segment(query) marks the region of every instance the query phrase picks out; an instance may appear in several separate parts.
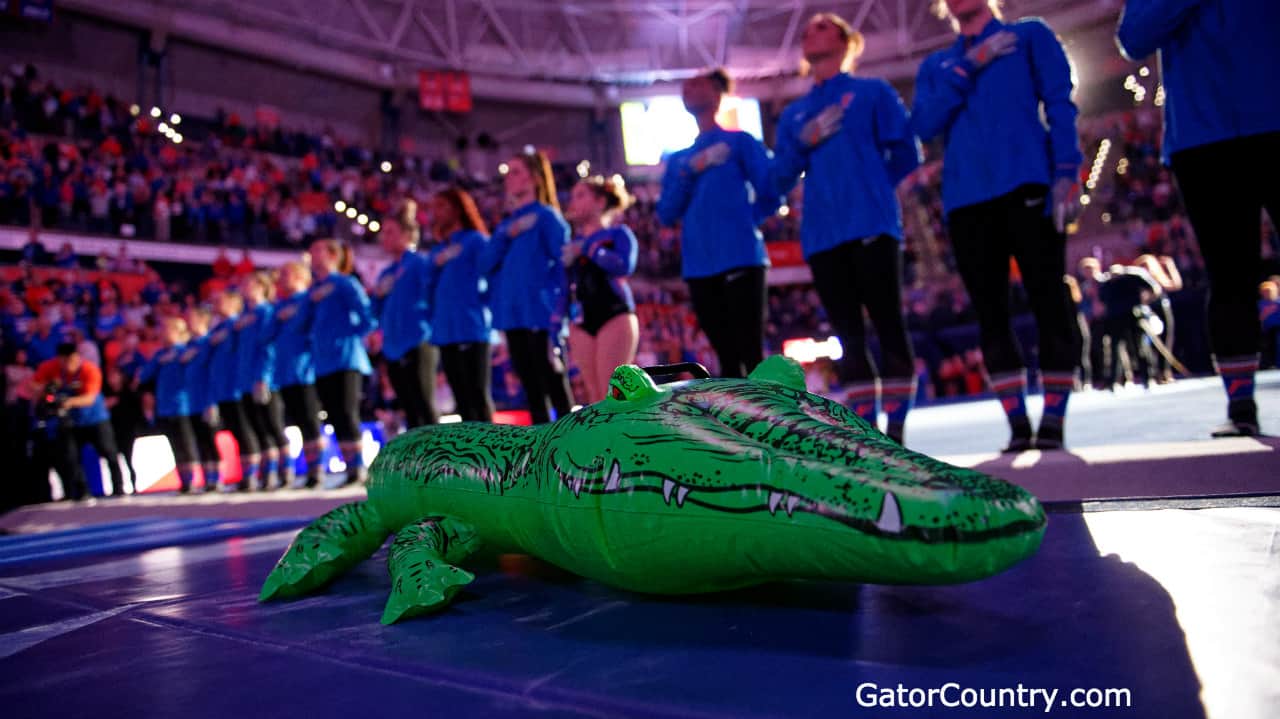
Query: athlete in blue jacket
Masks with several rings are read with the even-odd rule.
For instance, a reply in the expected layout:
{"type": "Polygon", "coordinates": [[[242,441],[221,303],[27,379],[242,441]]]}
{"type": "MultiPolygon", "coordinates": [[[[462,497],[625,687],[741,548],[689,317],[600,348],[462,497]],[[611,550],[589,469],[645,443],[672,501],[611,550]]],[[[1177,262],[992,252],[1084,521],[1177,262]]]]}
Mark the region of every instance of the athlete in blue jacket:
{"type": "Polygon", "coordinates": [[[210,363],[212,348],[209,339],[210,311],[202,306],[190,308],[185,314],[190,337],[183,355],[183,361],[186,366],[186,379],[191,405],[191,421],[205,481],[204,492],[217,490],[220,483],[220,455],[216,445],[217,404],[210,394],[210,363]]]}
{"type": "Polygon", "coordinates": [[[313,308],[308,293],[311,282],[311,271],[300,262],[288,262],[281,268],[280,287],[284,298],[276,303],[269,334],[275,349],[274,379],[280,395],[287,424],[298,427],[303,441],[303,453],[307,467],[305,488],[313,488],[319,485],[323,471],[321,461],[324,444],[324,438],[319,418],[320,406],[315,386],[315,372],[311,346],[313,308]]]}
{"type": "Polygon", "coordinates": [[[288,441],[284,431],[283,406],[274,382],[275,350],[272,334],[274,282],[268,273],[256,272],[242,278],[240,290],[246,308],[236,321],[238,358],[237,373],[243,408],[263,453],[262,473],[258,479],[258,489],[263,491],[292,486],[294,475],[292,463],[287,461],[288,441]]]}
{"type": "Polygon", "coordinates": [[[570,333],[571,356],[583,374],[587,404],[604,400],[614,368],[634,363],[639,337],[639,325],[633,295],[627,279],[635,271],[639,244],[627,225],[614,224],[614,218],[625,210],[630,201],[621,177],[607,178],[597,176],[580,181],[574,186],[567,214],[575,229],[576,239],[565,247],[565,261],[569,271],[571,292],[577,312],[570,333]]]}
{"type": "Polygon", "coordinates": [[[378,317],[389,379],[405,415],[407,428],[437,423],[438,417],[434,402],[437,359],[436,349],[429,343],[432,332],[430,322],[430,287],[434,281],[435,267],[417,248],[421,236],[416,202],[408,198],[402,201],[383,219],[379,237],[383,248],[394,260],[380,273],[371,295],[374,316],[378,317]]]}
{"type": "Polygon", "coordinates": [[[241,477],[235,488],[240,491],[249,491],[259,476],[261,467],[261,446],[242,402],[238,376],[239,360],[237,321],[243,310],[243,298],[234,290],[225,290],[215,299],[218,321],[208,334],[210,350],[208,365],[209,397],[217,404],[217,413],[223,427],[229,431],[238,443],[241,468],[241,477]]]}
{"type": "Polygon", "coordinates": [[[1274,0],[1128,0],[1118,31],[1119,45],[1130,58],[1139,59],[1159,50],[1165,96],[1163,158],[1172,166],[1211,281],[1208,308],[1210,343],[1228,398],[1228,423],[1213,431],[1213,436],[1250,436],[1260,433],[1253,384],[1259,361],[1260,325],[1253,292],[1261,278],[1260,215],[1264,206],[1273,222],[1280,222],[1280,197],[1274,179],[1274,168],[1280,164],[1280,99],[1264,77],[1280,67],[1280,45],[1275,40],[1280,24],[1280,4],[1274,0]]]}
{"type": "Polygon", "coordinates": [[[138,371],[137,380],[142,383],[154,382],[155,412],[158,426],[171,444],[180,483],[179,491],[184,494],[189,492],[199,457],[192,421],[191,386],[188,381],[187,366],[183,359],[189,349],[188,344],[190,337],[185,320],[179,317],[170,317],[163,322],[162,335],[165,346],[154,354],[138,371]]]}
{"type": "Polygon", "coordinates": [[[487,302],[487,281],[479,266],[488,244],[487,229],[473,199],[463,189],[451,188],[436,193],[430,204],[432,233],[439,241],[428,253],[428,259],[437,269],[429,303],[431,313],[432,343],[439,348],[443,369],[455,399],[456,410],[463,421],[492,421],[494,409],[491,393],[491,317],[487,302]]]}
{"type": "Polygon", "coordinates": [[[731,81],[721,69],[687,80],[681,88],[685,107],[696,119],[699,133],[691,147],[672,154],[668,159],[656,210],[662,223],[671,227],[681,221],[682,274],[687,283],[695,315],[718,356],[722,377],[744,377],[763,359],[763,336],[767,303],[766,280],[767,255],[757,225],[778,210],[780,202],[771,173],[769,152],[763,144],[745,132],[724,130],[715,121],[723,95],[730,91],[731,81]]]}
{"type": "Polygon", "coordinates": [[[365,338],[376,326],[368,296],[357,280],[350,274],[355,267],[350,247],[335,240],[317,240],[310,247],[311,267],[316,279],[308,293],[312,304],[311,337],[318,395],[339,443],[342,458],[347,468],[345,485],[365,481],[367,475],[361,449],[360,407],[364,378],[373,372],[364,342],[365,338]]]}
{"type": "Polygon", "coordinates": [[[566,280],[561,254],[569,235],[569,227],[561,215],[549,161],[542,152],[521,153],[510,160],[503,184],[510,206],[515,208],[493,233],[479,267],[490,280],[490,296],[494,327],[504,331],[513,366],[524,388],[532,420],[536,424],[550,421],[550,409],[554,408],[558,418],[571,410],[570,393],[560,346],[560,337],[567,319],[566,280]]]}
{"type": "Polygon", "coordinates": [[[914,359],[901,306],[902,243],[903,233],[900,208],[895,194],[896,185],[920,164],[920,150],[898,93],[884,80],[855,77],[848,73],[864,47],[863,37],[840,17],[830,13],[813,16],[802,34],[803,51],[815,83],[809,93],[785,108],[778,127],[775,171],[783,194],[805,173],[801,244],[827,315],[840,337],[844,349],[842,367],[850,404],[855,413],[873,425],[877,422],[878,393],[888,418],[886,433],[897,442],[903,442],[905,421],[915,394],[914,359]],[[863,314],[864,306],[875,327],[884,359],[878,372],[866,341],[863,314]]]}
{"type": "Polygon", "coordinates": [[[990,382],[1009,418],[1012,436],[1006,451],[1061,448],[1064,419],[1078,357],[1074,306],[1065,282],[1065,227],[1077,210],[1076,186],[1080,161],[1071,70],[1062,46],[1044,21],[1032,18],[1006,25],[994,14],[995,0],[944,0],[958,34],[955,43],[926,57],[918,73],[912,122],[921,140],[942,136],[946,148],[943,163],[943,203],[958,268],[978,317],[984,358],[990,382]],[[1023,355],[1010,327],[1009,282],[1011,255],[1017,262],[1038,327],[1045,411],[1035,440],[1026,410],[1027,375],[1023,355]]]}

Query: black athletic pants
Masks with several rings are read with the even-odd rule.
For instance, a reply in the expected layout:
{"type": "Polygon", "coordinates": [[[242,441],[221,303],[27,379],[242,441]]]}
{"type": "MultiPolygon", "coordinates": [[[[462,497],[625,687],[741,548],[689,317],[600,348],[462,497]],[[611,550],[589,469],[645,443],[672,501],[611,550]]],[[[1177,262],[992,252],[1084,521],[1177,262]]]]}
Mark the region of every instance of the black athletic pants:
{"type": "MultiPolygon", "coordinates": [[[[1163,330],[1160,336],[1162,342],[1172,355],[1174,348],[1174,316],[1170,300],[1166,297],[1162,297],[1150,306],[1156,316],[1163,322],[1163,330]]],[[[1155,364],[1154,371],[1157,380],[1169,375],[1173,368],[1164,353],[1155,350],[1153,360],[1155,364]]]]}
{"type": "Polygon", "coordinates": [[[396,360],[387,359],[387,371],[393,389],[406,416],[406,423],[409,428],[438,423],[438,416],[434,402],[437,359],[437,349],[428,343],[421,343],[396,360]]]}
{"type": "Polygon", "coordinates": [[[847,383],[865,383],[881,376],[888,378],[910,378],[914,376],[914,359],[905,324],[901,301],[902,254],[898,240],[887,235],[864,241],[854,240],[814,255],[810,259],[814,284],[830,322],[839,336],[844,351],[842,363],[842,380],[847,383]],[[866,339],[863,306],[867,311],[880,342],[883,365],[878,373],[866,339]]]}
{"type": "Polygon", "coordinates": [[[216,443],[216,429],[207,422],[202,414],[191,416],[191,422],[197,445],[198,454],[202,463],[220,463],[220,456],[216,443]]]}
{"type": "Polygon", "coordinates": [[[197,444],[192,418],[188,416],[160,417],[157,422],[158,427],[167,438],[171,446],[176,464],[180,465],[197,463],[199,456],[197,444]]]}
{"type": "Polygon", "coordinates": [[[1058,233],[1046,211],[1047,187],[1040,185],[1025,185],[999,198],[951,211],[947,219],[958,269],[979,320],[981,341],[986,368],[991,375],[1019,370],[1027,366],[1011,327],[1010,294],[1010,257],[1016,259],[1038,328],[1041,371],[1071,373],[1078,363],[1076,310],[1065,281],[1065,235],[1058,233]]]}
{"type": "Polygon", "coordinates": [[[463,421],[492,422],[494,409],[491,393],[491,347],[487,342],[446,344],[439,348],[442,366],[454,396],[458,413],[463,421]]]}
{"type": "Polygon", "coordinates": [[[744,378],[763,360],[763,343],[767,306],[766,267],[741,267],[708,277],[686,279],[694,312],[699,324],[719,358],[721,377],[744,378]]]}
{"type": "Polygon", "coordinates": [[[360,405],[363,393],[364,375],[354,370],[343,370],[316,378],[316,390],[322,406],[327,415],[328,422],[333,426],[335,435],[340,443],[355,443],[361,439],[360,418],[360,405]]]}
{"type": "Polygon", "coordinates": [[[113,490],[113,496],[122,496],[124,492],[123,477],[119,462],[119,450],[116,443],[112,427],[110,421],[104,421],[96,424],[74,427],[72,431],[77,449],[77,461],[78,459],[78,448],[87,445],[92,446],[100,457],[106,461],[113,490]]]}
{"type": "Polygon", "coordinates": [[[525,393],[533,424],[550,422],[550,407],[554,407],[558,418],[567,415],[573,407],[569,399],[570,392],[562,356],[557,346],[551,344],[547,330],[513,329],[505,332],[512,365],[520,380],[525,393]]]}
{"type": "Polygon", "coordinates": [[[1273,168],[1280,164],[1280,131],[1213,143],[1177,152],[1171,156],[1171,164],[1209,276],[1208,327],[1212,351],[1220,358],[1234,358],[1259,353],[1261,331],[1257,305],[1258,284],[1261,279],[1261,210],[1265,208],[1274,223],[1280,223],[1280,185],[1273,181],[1259,181],[1259,177],[1269,177],[1269,169],[1251,173],[1248,168],[1273,168]]]}
{"type": "Polygon", "coordinates": [[[62,429],[48,436],[39,428],[34,433],[31,493],[27,500],[35,502],[42,502],[51,500],[50,488],[47,481],[48,471],[51,467],[57,474],[63,486],[64,496],[71,500],[82,500],[89,492],[80,459],[79,447],[71,431],[62,429]]]}
{"type": "Polygon", "coordinates": [[[261,448],[252,425],[246,413],[242,402],[236,400],[217,403],[222,426],[234,436],[239,447],[240,456],[244,456],[260,454],[261,448]]]}
{"type": "Polygon", "coordinates": [[[274,449],[288,451],[288,441],[284,432],[283,407],[280,397],[273,391],[267,403],[260,403],[250,394],[243,395],[241,400],[246,416],[262,450],[274,449]]]}
{"type": "Polygon", "coordinates": [[[312,442],[321,437],[322,430],[319,417],[320,409],[320,402],[314,385],[293,385],[279,389],[282,398],[285,418],[287,423],[298,427],[304,443],[312,442]]]}
{"type": "Polygon", "coordinates": [[[1134,380],[1144,385],[1149,382],[1151,374],[1151,360],[1145,345],[1145,334],[1135,317],[1122,315],[1106,318],[1104,324],[1106,335],[1110,345],[1107,349],[1104,386],[1110,388],[1125,379],[1121,370],[1122,359],[1121,348],[1124,347],[1124,356],[1127,357],[1134,380]]]}
{"type": "Polygon", "coordinates": [[[113,416],[112,426],[118,448],[124,459],[131,483],[136,489],[137,481],[136,471],[133,465],[132,456],[137,437],[137,426],[130,421],[116,422],[113,416]]]}

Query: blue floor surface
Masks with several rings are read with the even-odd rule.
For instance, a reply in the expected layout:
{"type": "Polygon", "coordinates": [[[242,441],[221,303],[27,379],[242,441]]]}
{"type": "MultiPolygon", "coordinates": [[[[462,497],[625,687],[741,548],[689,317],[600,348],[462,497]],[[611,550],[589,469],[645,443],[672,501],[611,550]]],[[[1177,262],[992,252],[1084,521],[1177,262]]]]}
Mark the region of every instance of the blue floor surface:
{"type": "Polygon", "coordinates": [[[292,535],[250,523],[233,538],[209,539],[209,525],[159,528],[173,546],[147,550],[121,548],[96,556],[50,553],[76,543],[137,535],[140,525],[130,523],[0,542],[0,557],[18,557],[21,544],[48,556],[0,568],[0,705],[6,718],[58,716],[211,719],[233,716],[626,717],[951,717],[1046,716],[1043,704],[1000,709],[866,706],[866,686],[928,690],[954,683],[952,698],[962,689],[1025,689],[1059,690],[1049,716],[1086,716],[1274,718],[1280,709],[1280,508],[1055,513],[1039,554],[1001,576],[968,585],[927,588],[791,582],[701,598],[663,599],[615,591],[534,562],[485,558],[471,566],[479,575],[447,612],[389,627],[377,623],[389,588],[383,551],[318,596],[260,606],[257,589],[292,535]],[[1129,707],[1106,710],[1064,707],[1073,689],[1125,690],[1129,707]]]}

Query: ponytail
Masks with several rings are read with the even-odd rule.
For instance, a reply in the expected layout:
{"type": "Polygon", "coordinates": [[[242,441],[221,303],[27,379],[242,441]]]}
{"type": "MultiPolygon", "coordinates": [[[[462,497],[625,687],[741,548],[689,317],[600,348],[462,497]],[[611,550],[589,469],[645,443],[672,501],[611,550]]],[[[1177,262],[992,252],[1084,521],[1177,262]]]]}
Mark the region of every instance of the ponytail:
{"type": "Polygon", "coordinates": [[[421,237],[421,229],[417,218],[418,208],[416,201],[410,198],[405,198],[394,206],[388,219],[398,225],[403,232],[410,237],[410,247],[416,247],[421,237]]]}
{"type": "Polygon", "coordinates": [[[332,238],[328,238],[315,241],[322,244],[328,254],[330,254],[338,258],[337,266],[334,271],[339,274],[350,275],[354,270],[354,255],[352,249],[348,243],[332,238]]]}
{"type": "Polygon", "coordinates": [[[337,270],[342,274],[347,275],[351,275],[355,268],[355,260],[353,250],[349,243],[335,241],[338,245],[338,251],[339,261],[337,270]]]}

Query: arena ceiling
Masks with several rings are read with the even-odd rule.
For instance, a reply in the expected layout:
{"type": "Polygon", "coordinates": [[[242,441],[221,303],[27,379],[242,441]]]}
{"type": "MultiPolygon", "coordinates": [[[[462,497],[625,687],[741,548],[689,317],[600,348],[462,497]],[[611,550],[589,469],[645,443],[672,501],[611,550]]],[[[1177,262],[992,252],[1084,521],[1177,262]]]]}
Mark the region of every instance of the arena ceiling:
{"type": "MultiPolygon", "coordinates": [[[[464,69],[472,73],[476,95],[517,100],[539,100],[579,104],[650,91],[653,85],[681,79],[703,67],[723,64],[738,78],[779,90],[796,75],[799,31],[810,14],[830,10],[845,16],[868,37],[864,71],[895,79],[910,78],[923,55],[949,41],[950,27],[930,13],[931,0],[856,0],[840,2],[810,0],[268,0],[61,0],[61,7],[148,28],[161,37],[175,36],[382,86],[410,85],[418,69],[464,69]]],[[[1116,16],[1120,0],[1005,0],[1007,15],[1045,15],[1062,34],[1116,16]]]]}

